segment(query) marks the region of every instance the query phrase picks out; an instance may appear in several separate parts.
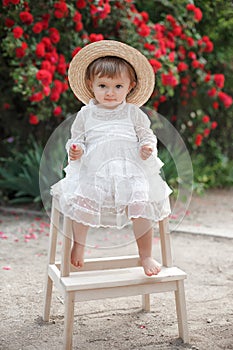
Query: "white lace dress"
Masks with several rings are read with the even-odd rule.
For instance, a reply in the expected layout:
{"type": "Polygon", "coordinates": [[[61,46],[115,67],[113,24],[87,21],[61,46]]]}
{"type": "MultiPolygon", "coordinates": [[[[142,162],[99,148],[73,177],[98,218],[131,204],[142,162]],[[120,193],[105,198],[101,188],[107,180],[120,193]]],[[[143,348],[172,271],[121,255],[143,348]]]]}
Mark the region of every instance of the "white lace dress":
{"type": "Polygon", "coordinates": [[[163,164],[157,156],[157,140],[150,127],[149,117],[136,106],[125,102],[113,110],[106,109],[92,101],[81,109],[78,113],[71,129],[71,136],[66,145],[67,152],[72,144],[79,144],[83,149],[84,153],[80,160],[70,161],[65,169],[66,177],[51,187],[51,193],[59,199],[62,212],[67,216],[76,221],[92,227],[114,227],[121,228],[129,223],[130,219],[141,217],[150,219],[154,223],[170,215],[169,195],[172,191],[160,175],[160,170],[163,164]],[[147,144],[153,146],[153,154],[146,160],[142,160],[139,154],[140,147],[147,144]]]}

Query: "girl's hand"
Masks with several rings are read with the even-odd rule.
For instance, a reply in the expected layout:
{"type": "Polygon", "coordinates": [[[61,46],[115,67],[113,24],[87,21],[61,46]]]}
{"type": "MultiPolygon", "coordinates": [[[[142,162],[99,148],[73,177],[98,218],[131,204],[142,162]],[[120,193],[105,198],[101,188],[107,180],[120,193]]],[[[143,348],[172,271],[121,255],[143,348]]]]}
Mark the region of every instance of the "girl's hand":
{"type": "Polygon", "coordinates": [[[140,157],[144,160],[148,159],[151,155],[153,151],[153,148],[151,146],[147,145],[143,145],[140,149],[140,157]]]}
{"type": "Polygon", "coordinates": [[[80,159],[83,154],[83,149],[81,147],[74,144],[70,147],[69,152],[69,157],[71,161],[80,159]]]}

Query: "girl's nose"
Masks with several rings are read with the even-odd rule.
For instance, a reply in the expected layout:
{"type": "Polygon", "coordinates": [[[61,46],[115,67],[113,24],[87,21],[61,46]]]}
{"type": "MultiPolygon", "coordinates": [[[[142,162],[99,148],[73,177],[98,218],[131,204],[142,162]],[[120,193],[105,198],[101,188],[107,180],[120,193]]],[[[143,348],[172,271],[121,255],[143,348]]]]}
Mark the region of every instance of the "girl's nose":
{"type": "Polygon", "coordinates": [[[113,95],[114,92],[112,88],[109,88],[107,91],[107,95],[113,95]]]}

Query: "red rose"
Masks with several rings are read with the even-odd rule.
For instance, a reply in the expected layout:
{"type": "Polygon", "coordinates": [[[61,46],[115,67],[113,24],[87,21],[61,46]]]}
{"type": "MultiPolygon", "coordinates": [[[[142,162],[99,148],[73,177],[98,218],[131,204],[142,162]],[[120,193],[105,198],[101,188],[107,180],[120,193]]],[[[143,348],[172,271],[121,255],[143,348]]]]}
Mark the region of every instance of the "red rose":
{"type": "Polygon", "coordinates": [[[60,115],[62,112],[62,108],[60,106],[56,106],[58,107],[55,107],[53,111],[53,115],[56,117],[60,115]]]}
{"type": "Polygon", "coordinates": [[[86,1],[84,0],[80,0],[76,1],[76,7],[79,9],[85,8],[86,6],[86,1]]]}
{"type": "Polygon", "coordinates": [[[149,61],[152,66],[155,73],[159,70],[162,66],[161,62],[160,62],[155,59],[149,59],[149,61]]]}
{"type": "Polygon", "coordinates": [[[55,49],[54,49],[50,52],[46,52],[45,57],[46,60],[48,60],[53,64],[51,65],[55,65],[58,61],[58,55],[55,49]]]}
{"type": "Polygon", "coordinates": [[[198,41],[198,44],[201,46],[203,46],[203,51],[206,52],[212,52],[214,47],[213,43],[210,40],[208,36],[203,36],[201,40],[198,41]]]}
{"type": "Polygon", "coordinates": [[[223,74],[215,74],[214,76],[214,80],[218,88],[220,88],[220,89],[224,87],[224,84],[225,78],[223,74]]]}
{"type": "Polygon", "coordinates": [[[56,90],[54,87],[51,91],[50,100],[54,102],[57,102],[59,100],[60,96],[60,95],[56,90]]]}
{"type": "Polygon", "coordinates": [[[176,23],[176,20],[175,19],[172,15],[168,14],[166,17],[166,20],[172,24],[173,25],[177,24],[176,23]]]}
{"type": "Polygon", "coordinates": [[[167,86],[171,86],[173,87],[177,85],[178,83],[177,79],[176,79],[172,73],[172,72],[167,73],[169,74],[162,74],[162,84],[166,86],[169,85],[167,86]]]}
{"type": "Polygon", "coordinates": [[[171,122],[176,122],[177,121],[177,117],[178,116],[174,115],[172,116],[171,117],[171,122]]]}
{"type": "Polygon", "coordinates": [[[204,115],[202,119],[203,123],[208,123],[210,121],[210,117],[207,115],[205,115],[205,117],[204,115]]]}
{"type": "Polygon", "coordinates": [[[146,37],[150,35],[150,29],[147,25],[143,23],[143,25],[142,23],[138,30],[138,34],[143,37],[146,37]]]}
{"type": "Polygon", "coordinates": [[[45,46],[46,51],[51,52],[53,48],[51,41],[52,40],[48,37],[43,37],[41,41],[45,46]]]}
{"type": "Polygon", "coordinates": [[[67,16],[68,14],[68,8],[65,2],[61,0],[61,1],[54,4],[55,11],[54,12],[54,16],[59,19],[67,16]]]}
{"type": "Polygon", "coordinates": [[[55,91],[59,94],[61,94],[63,90],[63,84],[60,80],[56,79],[55,79],[53,83],[54,83],[54,91],[55,91]]]}
{"type": "Polygon", "coordinates": [[[11,2],[11,0],[3,0],[2,2],[3,6],[9,6],[11,2]]]}
{"type": "Polygon", "coordinates": [[[200,8],[196,7],[194,10],[194,17],[197,22],[201,21],[202,17],[202,10],[201,12],[200,8]]]}
{"type": "Polygon", "coordinates": [[[162,56],[162,52],[159,48],[158,51],[157,49],[154,55],[156,58],[160,58],[162,56]]]}
{"type": "Polygon", "coordinates": [[[50,87],[48,86],[43,86],[43,92],[45,96],[49,96],[51,91],[50,87]]]}
{"type": "Polygon", "coordinates": [[[17,47],[15,50],[17,59],[18,58],[23,58],[25,56],[26,52],[27,45],[23,45],[23,42],[21,46],[22,47],[17,47]]]}
{"type": "Polygon", "coordinates": [[[32,31],[36,34],[42,33],[41,32],[44,28],[43,27],[43,23],[42,22],[39,22],[35,23],[35,24],[32,29],[32,31]]]}
{"type": "Polygon", "coordinates": [[[204,81],[207,82],[209,82],[211,79],[211,74],[208,73],[205,77],[204,81]]]}
{"type": "Polygon", "coordinates": [[[186,7],[187,10],[190,11],[194,11],[195,7],[196,8],[194,4],[187,4],[186,7]]]}
{"type": "Polygon", "coordinates": [[[14,28],[12,32],[13,32],[14,38],[16,38],[16,39],[21,37],[22,36],[24,31],[23,30],[21,27],[18,26],[14,28]]]}
{"type": "Polygon", "coordinates": [[[155,110],[157,110],[159,105],[159,101],[157,101],[153,103],[153,106],[155,110]]]}
{"type": "Polygon", "coordinates": [[[165,102],[167,100],[166,96],[162,95],[161,97],[160,95],[159,102],[161,103],[165,102]]]}
{"type": "Polygon", "coordinates": [[[37,125],[39,122],[39,120],[37,116],[36,115],[32,115],[32,113],[29,118],[29,123],[33,125],[37,125]]]}
{"type": "Polygon", "coordinates": [[[195,144],[196,146],[200,146],[202,142],[203,138],[204,137],[200,134],[198,134],[197,136],[196,134],[195,144]]]}
{"type": "Polygon", "coordinates": [[[15,23],[14,20],[10,19],[11,18],[6,18],[5,21],[5,25],[8,29],[9,28],[13,27],[15,23]]]}
{"type": "Polygon", "coordinates": [[[187,64],[183,62],[179,62],[177,66],[178,72],[186,71],[188,69],[188,65],[187,64]]]}
{"type": "Polygon", "coordinates": [[[147,43],[144,43],[144,48],[148,50],[149,51],[153,52],[155,49],[156,48],[155,45],[147,43]]]}
{"type": "Polygon", "coordinates": [[[187,36],[186,41],[189,47],[190,45],[190,47],[194,46],[195,42],[193,38],[192,37],[188,37],[187,36]]]}
{"type": "Polygon", "coordinates": [[[4,103],[3,106],[4,109],[7,110],[10,108],[10,104],[8,103],[4,103]]]}
{"type": "Polygon", "coordinates": [[[57,68],[56,66],[56,70],[59,74],[63,75],[66,75],[66,64],[64,63],[58,63],[57,68]]]}
{"type": "Polygon", "coordinates": [[[206,44],[206,46],[204,50],[204,52],[212,52],[214,47],[213,43],[210,41],[209,40],[206,44]]]}
{"type": "Polygon", "coordinates": [[[191,64],[193,68],[198,68],[200,66],[200,62],[197,60],[193,60],[191,64]]]}
{"type": "Polygon", "coordinates": [[[232,97],[225,93],[220,91],[218,94],[219,99],[220,99],[226,108],[229,108],[231,106],[232,102],[232,97]]]}
{"type": "Polygon", "coordinates": [[[210,132],[210,129],[206,128],[207,129],[204,129],[203,133],[205,137],[209,136],[210,132]]]}
{"type": "Polygon", "coordinates": [[[37,72],[36,77],[39,81],[41,81],[42,84],[46,86],[50,85],[50,84],[52,81],[52,75],[49,71],[45,70],[42,70],[42,69],[37,72]]]}
{"type": "Polygon", "coordinates": [[[53,73],[53,69],[51,64],[48,60],[44,60],[43,62],[42,60],[41,67],[39,68],[50,71],[52,73],[53,73]]]}
{"type": "Polygon", "coordinates": [[[21,12],[19,16],[20,16],[21,21],[26,24],[29,25],[33,22],[34,18],[33,18],[32,14],[28,13],[30,12],[24,11],[22,12],[21,12]]]}
{"type": "Polygon", "coordinates": [[[69,88],[69,86],[67,82],[64,82],[63,85],[62,89],[62,93],[68,90],[69,88]]]}
{"type": "Polygon", "coordinates": [[[94,42],[103,40],[104,38],[102,34],[98,34],[92,33],[89,35],[89,38],[90,42],[94,42]]]}
{"type": "Polygon", "coordinates": [[[102,9],[98,11],[99,13],[98,17],[102,19],[105,19],[111,11],[111,8],[109,4],[105,4],[103,9],[102,9]]]}
{"type": "Polygon", "coordinates": [[[211,125],[211,129],[216,129],[218,125],[216,121],[213,121],[211,125]]]}
{"type": "Polygon", "coordinates": [[[186,56],[186,51],[185,47],[181,45],[180,47],[179,45],[178,54],[181,60],[184,60],[186,56]]]}
{"type": "Polygon", "coordinates": [[[207,95],[211,97],[215,96],[217,91],[216,88],[212,87],[214,88],[212,88],[209,90],[208,90],[207,94],[209,94],[207,95]]]}
{"type": "Polygon", "coordinates": [[[190,84],[189,83],[189,78],[187,77],[182,77],[181,80],[181,84],[186,85],[190,84]]]}
{"type": "Polygon", "coordinates": [[[169,53],[168,57],[170,61],[170,62],[174,62],[175,58],[175,52],[173,51],[169,53]]]}
{"type": "Polygon", "coordinates": [[[75,26],[75,30],[76,32],[80,32],[83,28],[83,24],[80,20],[79,22],[76,22],[75,26]]]}
{"type": "Polygon", "coordinates": [[[149,18],[149,16],[147,12],[145,11],[143,11],[139,14],[141,15],[144,22],[148,22],[149,18]]]}
{"type": "Polygon", "coordinates": [[[72,57],[73,57],[83,48],[80,47],[78,47],[74,49],[72,53],[72,57]]]}
{"type": "Polygon", "coordinates": [[[180,36],[182,33],[182,27],[177,25],[174,26],[172,31],[175,36],[180,36]]]}
{"type": "Polygon", "coordinates": [[[20,2],[20,0],[11,0],[11,3],[15,5],[19,4],[20,2]]]}
{"type": "Polygon", "coordinates": [[[74,22],[78,22],[82,20],[82,14],[78,11],[76,11],[74,15],[73,20],[74,22]]]}
{"type": "Polygon", "coordinates": [[[141,19],[139,17],[135,16],[133,20],[133,24],[138,27],[143,23],[141,19]]]}
{"type": "Polygon", "coordinates": [[[49,29],[50,39],[53,44],[54,44],[58,43],[60,40],[60,36],[59,31],[55,28],[51,28],[49,29]]]}
{"type": "Polygon", "coordinates": [[[36,46],[36,52],[35,50],[36,56],[40,58],[45,56],[45,47],[44,43],[40,42],[42,43],[38,43],[36,46]]]}
{"type": "Polygon", "coordinates": [[[41,102],[39,101],[43,100],[44,96],[43,96],[42,92],[37,92],[39,93],[36,93],[31,96],[30,96],[29,100],[32,102],[41,102]]]}
{"type": "Polygon", "coordinates": [[[218,109],[219,107],[219,103],[217,102],[213,102],[213,107],[214,109],[218,109]]]}
{"type": "Polygon", "coordinates": [[[193,60],[196,59],[196,55],[195,52],[190,51],[188,54],[188,57],[193,60]]]}

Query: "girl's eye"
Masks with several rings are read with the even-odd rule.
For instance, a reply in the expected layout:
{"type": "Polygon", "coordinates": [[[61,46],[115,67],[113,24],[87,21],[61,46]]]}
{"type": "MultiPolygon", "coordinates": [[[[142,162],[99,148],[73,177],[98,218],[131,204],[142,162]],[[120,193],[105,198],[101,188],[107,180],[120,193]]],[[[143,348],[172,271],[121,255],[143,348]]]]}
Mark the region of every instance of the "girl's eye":
{"type": "Polygon", "coordinates": [[[104,84],[100,84],[99,87],[101,88],[105,88],[105,85],[104,84]]]}
{"type": "Polygon", "coordinates": [[[116,88],[119,89],[123,86],[119,84],[120,85],[116,85],[116,88]]]}

